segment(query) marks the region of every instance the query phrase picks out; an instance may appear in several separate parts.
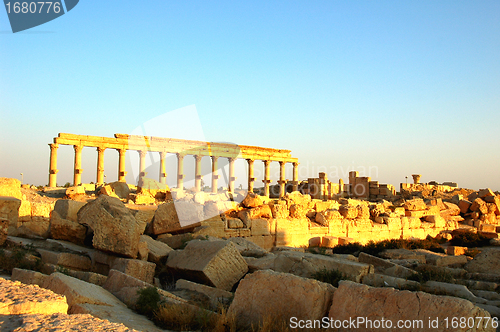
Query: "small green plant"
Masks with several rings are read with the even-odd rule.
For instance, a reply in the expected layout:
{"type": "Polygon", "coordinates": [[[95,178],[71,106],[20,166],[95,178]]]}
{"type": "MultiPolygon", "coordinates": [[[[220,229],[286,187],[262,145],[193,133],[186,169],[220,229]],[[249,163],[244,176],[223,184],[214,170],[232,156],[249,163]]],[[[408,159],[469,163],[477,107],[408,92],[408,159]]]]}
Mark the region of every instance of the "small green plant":
{"type": "Polygon", "coordinates": [[[311,277],[319,281],[331,284],[336,287],[338,287],[338,284],[340,280],[344,280],[348,279],[348,277],[339,271],[335,269],[333,270],[321,269],[313,274],[311,277]]]}
{"type": "Polygon", "coordinates": [[[424,283],[428,281],[434,281],[450,283],[453,282],[453,276],[449,273],[443,270],[439,270],[429,269],[425,267],[418,267],[416,273],[406,279],[416,281],[420,283],[424,283]]]}
{"type": "Polygon", "coordinates": [[[328,248],[322,247],[309,247],[305,250],[307,250],[307,252],[315,254],[326,255],[326,249],[328,248]]]}
{"type": "Polygon", "coordinates": [[[450,244],[454,246],[473,247],[479,247],[488,246],[491,239],[481,234],[470,232],[460,232],[462,233],[455,234],[450,242],[450,244]]]}
{"type": "Polygon", "coordinates": [[[58,272],[66,275],[71,276],[71,272],[68,268],[61,265],[58,265],[56,268],[56,272],[58,272]]]}
{"type": "Polygon", "coordinates": [[[477,249],[473,249],[469,248],[469,249],[465,251],[465,255],[473,258],[480,253],[481,253],[481,251],[477,249]]]}
{"type": "Polygon", "coordinates": [[[149,317],[153,317],[155,312],[160,307],[161,297],[156,287],[149,287],[138,290],[139,297],[136,304],[136,309],[138,313],[145,315],[149,317]]]}

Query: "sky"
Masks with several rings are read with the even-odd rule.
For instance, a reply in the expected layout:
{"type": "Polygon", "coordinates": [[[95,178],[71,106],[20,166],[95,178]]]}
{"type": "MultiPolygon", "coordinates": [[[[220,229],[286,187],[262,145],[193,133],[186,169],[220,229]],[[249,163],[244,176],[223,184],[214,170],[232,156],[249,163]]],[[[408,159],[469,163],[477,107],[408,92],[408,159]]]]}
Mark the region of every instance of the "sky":
{"type": "MultiPolygon", "coordinates": [[[[48,184],[49,145],[59,132],[112,137],[116,133],[130,133],[286,149],[300,161],[299,179],[303,180],[325,171],[332,182],[342,178],[347,182],[349,170],[358,170],[362,176],[398,187],[415,173],[422,174],[421,182],[457,182],[461,187],[500,190],[499,124],[500,118],[500,1],[251,1],[100,1],[82,0],[70,12],[50,22],[22,32],[12,33],[6,11],[0,8],[0,177],[14,177],[35,185],[48,184]]],[[[62,146],[58,154],[58,185],[73,181],[73,147],[62,146]]],[[[83,182],[95,181],[97,151],[85,147],[83,154],[83,182]]],[[[108,149],[105,154],[105,173],[108,183],[117,179],[118,152],[108,149]]],[[[127,182],[135,182],[138,164],[137,152],[127,152],[127,182]]],[[[166,161],[169,184],[175,186],[176,159],[170,154],[166,161]]],[[[246,187],[246,161],[237,160],[237,184],[246,187]]],[[[157,178],[158,157],[150,155],[148,159],[148,177],[157,178]]],[[[185,170],[188,182],[194,174],[194,161],[186,157],[185,170]]],[[[263,178],[263,164],[256,162],[257,183],[263,178]]],[[[278,178],[278,164],[273,162],[271,171],[274,181],[278,178]]],[[[209,172],[210,160],[203,158],[204,175],[209,172]]],[[[291,179],[291,165],[287,165],[287,178],[291,179]]]]}

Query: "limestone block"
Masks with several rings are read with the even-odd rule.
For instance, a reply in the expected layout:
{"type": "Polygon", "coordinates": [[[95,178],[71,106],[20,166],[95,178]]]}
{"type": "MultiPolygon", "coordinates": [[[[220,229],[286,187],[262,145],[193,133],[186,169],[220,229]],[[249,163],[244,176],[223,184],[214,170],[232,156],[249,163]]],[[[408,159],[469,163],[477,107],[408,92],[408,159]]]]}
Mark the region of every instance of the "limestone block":
{"type": "Polygon", "coordinates": [[[354,238],[348,237],[338,237],[338,241],[339,243],[337,244],[342,245],[343,245],[351,243],[357,242],[354,238]]]}
{"type": "Polygon", "coordinates": [[[484,198],[488,196],[493,197],[495,196],[495,193],[489,188],[485,188],[487,189],[480,189],[478,192],[479,198],[484,198]]]}
{"type": "Polygon", "coordinates": [[[124,273],[147,283],[152,284],[153,282],[155,272],[156,264],[142,260],[121,258],[116,258],[113,262],[110,268],[124,273]]]}
{"type": "Polygon", "coordinates": [[[474,212],[479,212],[483,214],[487,214],[488,212],[488,208],[485,202],[480,198],[476,198],[472,203],[471,207],[470,205],[470,210],[474,212]]]}
{"type": "Polygon", "coordinates": [[[306,215],[309,211],[309,206],[304,204],[292,204],[289,209],[291,219],[292,218],[301,219],[306,217],[306,215]]]}
{"type": "Polygon", "coordinates": [[[162,259],[166,258],[173,249],[166,244],[160,241],[157,241],[146,235],[140,235],[140,242],[144,242],[147,244],[148,254],[148,260],[158,265],[162,259]]]}
{"type": "Polygon", "coordinates": [[[245,198],[241,203],[244,207],[249,208],[257,207],[263,205],[263,201],[260,195],[250,192],[249,192],[245,198]]]}
{"type": "Polygon", "coordinates": [[[460,208],[460,212],[462,213],[466,213],[469,212],[469,209],[472,204],[471,202],[462,199],[459,203],[458,201],[458,207],[460,208]]]}
{"type": "Polygon", "coordinates": [[[102,187],[100,191],[100,194],[122,199],[128,199],[128,195],[130,194],[130,189],[128,185],[124,182],[121,182],[117,181],[112,183],[111,183],[102,187]]]}
{"type": "Polygon", "coordinates": [[[176,283],[176,289],[185,289],[193,291],[207,296],[210,300],[212,308],[216,308],[222,303],[227,303],[233,299],[233,293],[220,289],[214,288],[209,286],[196,283],[183,279],[179,279],[176,283]]]}
{"type": "Polygon", "coordinates": [[[369,286],[378,287],[393,287],[397,289],[417,289],[420,287],[420,283],[402,278],[382,274],[374,273],[373,274],[369,274],[363,277],[362,283],[369,286]]]}
{"type": "Polygon", "coordinates": [[[38,285],[38,286],[42,285],[45,279],[49,277],[49,276],[42,273],[30,270],[20,269],[15,267],[12,271],[11,281],[18,281],[24,284],[29,285],[38,285]]]}
{"type": "Polygon", "coordinates": [[[288,218],[290,214],[288,209],[287,205],[283,204],[275,204],[271,206],[271,211],[274,219],[284,219],[288,218]]]}
{"type": "Polygon", "coordinates": [[[152,230],[155,235],[166,233],[172,230],[178,229],[181,227],[174,202],[170,201],[159,205],[155,213],[154,218],[152,222],[152,230]]]}
{"type": "Polygon", "coordinates": [[[402,226],[401,219],[397,217],[388,217],[383,219],[388,226],[388,228],[391,232],[391,230],[401,230],[402,228],[402,226]]]}
{"type": "Polygon", "coordinates": [[[338,210],[334,209],[330,209],[316,214],[315,221],[320,224],[325,226],[329,226],[331,221],[338,221],[342,219],[343,219],[343,217],[338,210]]]}
{"type": "Polygon", "coordinates": [[[415,251],[416,253],[425,255],[427,264],[432,264],[438,266],[462,266],[466,264],[467,260],[466,256],[452,256],[444,254],[436,253],[428,250],[422,249],[416,249],[415,251]]]}
{"type": "Polygon", "coordinates": [[[54,239],[64,240],[73,242],[79,244],[83,244],[86,236],[87,228],[84,226],[74,221],[67,219],[63,219],[55,209],[51,214],[50,225],[50,236],[54,239]]]}
{"type": "Polygon", "coordinates": [[[300,317],[300,319],[320,319],[327,313],[331,298],[335,288],[331,285],[314,280],[302,278],[288,274],[266,270],[264,271],[258,271],[248,275],[241,281],[235,293],[234,299],[228,311],[228,315],[234,315],[239,328],[242,329],[259,324],[265,316],[274,318],[273,320],[280,320],[289,321],[290,317],[300,317]]]}
{"type": "Polygon", "coordinates": [[[9,226],[12,225],[16,225],[18,221],[18,211],[20,207],[22,201],[18,199],[13,197],[4,196],[0,196],[0,218],[9,220],[9,226]]]}
{"type": "Polygon", "coordinates": [[[0,197],[3,196],[8,197],[12,197],[16,198],[20,200],[22,199],[22,194],[20,188],[21,188],[21,184],[19,180],[18,179],[10,178],[0,177],[0,197]]]}
{"type": "Polygon", "coordinates": [[[78,222],[83,225],[87,226],[93,230],[93,239],[92,241],[94,248],[119,254],[133,258],[137,256],[139,240],[140,235],[144,232],[145,224],[138,222],[132,214],[119,199],[111,197],[105,195],[101,195],[95,200],[87,204],[78,211],[78,222]]]}
{"type": "Polygon", "coordinates": [[[468,248],[467,247],[453,246],[448,246],[446,250],[446,253],[449,255],[458,256],[463,255],[467,252],[468,248]]]}
{"type": "Polygon", "coordinates": [[[204,210],[204,206],[193,202],[181,201],[175,201],[175,207],[179,221],[181,226],[185,226],[193,224],[201,221],[205,219],[204,210]]]}
{"type": "Polygon", "coordinates": [[[500,275],[500,267],[498,263],[500,260],[500,248],[489,248],[487,249],[483,249],[479,254],[474,257],[474,259],[467,263],[464,268],[469,272],[474,273],[481,273],[496,274],[500,275]]]}
{"type": "MultiPolygon", "coordinates": [[[[482,300],[478,298],[468,289],[464,285],[460,285],[449,283],[433,281],[428,281],[423,285],[423,290],[430,293],[434,293],[445,294],[451,296],[462,298],[479,304],[482,300]]],[[[483,298],[483,303],[486,302],[483,298]]]]}
{"type": "Polygon", "coordinates": [[[226,217],[227,225],[228,228],[232,229],[236,229],[243,228],[244,226],[243,222],[241,219],[235,218],[226,217]]]}
{"type": "Polygon", "coordinates": [[[228,240],[235,244],[236,247],[242,256],[246,256],[259,257],[266,255],[268,252],[267,248],[265,248],[259,244],[259,238],[270,238],[272,242],[273,237],[269,236],[264,237],[262,236],[258,236],[254,237],[249,237],[243,238],[239,237],[231,238],[228,240]]]}
{"type": "Polygon", "coordinates": [[[283,198],[287,203],[288,208],[290,208],[290,206],[294,204],[301,205],[305,205],[309,206],[309,202],[310,204],[312,200],[311,195],[305,194],[304,195],[297,191],[295,191],[291,193],[286,193],[284,197],[283,198]]]}
{"type": "Polygon", "coordinates": [[[323,247],[332,248],[337,245],[338,245],[338,238],[333,236],[324,236],[323,238],[322,236],[321,246],[323,247]]]}
{"type": "Polygon", "coordinates": [[[137,188],[137,193],[149,196],[153,198],[161,199],[165,199],[168,195],[169,189],[168,185],[160,183],[153,179],[142,177],[139,182],[137,188]]]}
{"type": "Polygon", "coordinates": [[[432,215],[428,216],[426,216],[425,219],[428,222],[433,223],[435,228],[442,228],[446,226],[446,222],[444,218],[440,216],[432,215]]]}
{"type": "Polygon", "coordinates": [[[479,231],[484,232],[496,233],[496,225],[488,224],[481,224],[479,228],[479,231]]]}
{"type": "Polygon", "coordinates": [[[423,210],[427,210],[428,207],[427,206],[423,200],[424,199],[417,198],[410,200],[406,201],[403,205],[406,211],[416,211],[423,210]]]}
{"type": "Polygon", "coordinates": [[[269,223],[267,219],[253,219],[249,222],[251,222],[250,228],[252,237],[253,236],[270,235],[270,227],[269,223]]]}
{"type": "Polygon", "coordinates": [[[156,200],[155,198],[148,194],[129,194],[129,199],[131,199],[135,204],[140,205],[148,205],[155,204],[156,200]]]}
{"type": "Polygon", "coordinates": [[[168,259],[167,266],[175,272],[179,277],[222,289],[231,290],[234,284],[240,280],[248,270],[248,266],[234,244],[229,241],[205,241],[195,240],[189,242],[185,249],[183,250],[172,259],[168,259]]]}
{"type": "Polygon", "coordinates": [[[138,245],[138,250],[137,259],[146,261],[148,260],[149,250],[146,242],[142,242],[140,241],[138,245]]]}
{"type": "Polygon", "coordinates": [[[60,217],[60,218],[76,222],[78,221],[77,215],[78,211],[87,203],[82,202],[64,199],[65,200],[57,200],[54,206],[53,211],[57,212],[60,217]]]}
{"type": "Polygon", "coordinates": [[[358,217],[358,213],[359,213],[357,206],[353,205],[341,205],[339,208],[339,212],[344,218],[349,219],[354,219],[358,217]]]}
{"type": "Polygon", "coordinates": [[[0,315],[12,315],[35,314],[41,314],[48,315],[56,313],[67,313],[68,305],[64,296],[60,296],[50,291],[40,288],[36,285],[26,285],[18,281],[12,281],[0,278],[0,315]]]}
{"type": "Polygon", "coordinates": [[[27,200],[22,200],[21,203],[19,210],[19,214],[18,221],[21,222],[28,222],[32,221],[31,216],[31,202],[27,200]]]}
{"type": "Polygon", "coordinates": [[[274,265],[274,261],[276,257],[276,255],[272,254],[268,254],[262,257],[248,257],[244,256],[244,258],[248,265],[249,269],[249,273],[252,273],[258,270],[264,270],[273,269],[274,265]]]}
{"type": "Polygon", "coordinates": [[[442,210],[440,213],[441,216],[445,218],[449,218],[450,217],[459,215],[461,211],[460,207],[458,205],[448,202],[444,202],[445,206],[446,204],[446,209],[442,210]]]}
{"type": "Polygon", "coordinates": [[[415,274],[415,271],[381,258],[377,257],[361,252],[359,255],[358,260],[360,263],[364,263],[373,265],[376,272],[394,277],[401,278],[407,278],[415,274]]]}
{"type": "Polygon", "coordinates": [[[85,187],[81,186],[73,186],[67,188],[65,193],[66,197],[71,199],[75,199],[80,196],[84,196],[86,194],[85,187]]]}
{"type": "Polygon", "coordinates": [[[340,205],[338,202],[331,200],[327,200],[329,201],[322,201],[316,202],[315,207],[315,211],[318,212],[323,212],[327,210],[336,209],[338,209],[340,205]]]}
{"type": "MultiPolygon", "coordinates": [[[[472,317],[476,321],[475,317],[491,317],[489,313],[466,300],[449,297],[438,296],[420,292],[401,291],[386,287],[378,288],[346,281],[340,281],[339,286],[334,294],[329,316],[336,320],[348,320],[353,317],[365,317],[372,320],[376,317],[382,317],[386,320],[394,322],[401,321],[422,321],[424,325],[417,328],[425,330],[429,321],[437,318],[442,322],[446,317],[450,322],[453,317],[472,317]]],[[[439,331],[469,331],[469,327],[461,328],[452,328],[450,323],[447,329],[441,325],[439,331]]],[[[368,328],[363,324],[357,327],[365,331],[375,331],[378,329],[368,328]]],[[[486,328],[481,331],[495,331],[491,324],[486,328]]]]}
{"type": "Polygon", "coordinates": [[[374,271],[371,265],[352,261],[335,257],[290,251],[284,251],[278,253],[275,261],[273,270],[280,272],[289,273],[303,277],[310,278],[314,273],[323,269],[332,270],[338,270],[342,273],[346,274],[350,279],[360,282],[363,276],[374,271]]]}
{"type": "Polygon", "coordinates": [[[423,263],[425,263],[425,254],[415,252],[415,251],[404,249],[387,249],[382,252],[381,252],[379,256],[384,258],[391,259],[396,259],[400,260],[404,259],[409,260],[417,260],[423,263]]]}
{"type": "Polygon", "coordinates": [[[90,270],[91,266],[91,261],[89,257],[71,253],[61,252],[56,252],[43,249],[36,249],[41,256],[42,262],[52,264],[58,266],[62,266],[73,269],[78,270],[86,271],[90,270]]]}
{"type": "Polygon", "coordinates": [[[202,236],[210,236],[220,238],[224,237],[226,235],[224,222],[221,220],[215,220],[211,221],[202,221],[201,226],[194,229],[193,234],[194,237],[201,235],[202,236]]]}

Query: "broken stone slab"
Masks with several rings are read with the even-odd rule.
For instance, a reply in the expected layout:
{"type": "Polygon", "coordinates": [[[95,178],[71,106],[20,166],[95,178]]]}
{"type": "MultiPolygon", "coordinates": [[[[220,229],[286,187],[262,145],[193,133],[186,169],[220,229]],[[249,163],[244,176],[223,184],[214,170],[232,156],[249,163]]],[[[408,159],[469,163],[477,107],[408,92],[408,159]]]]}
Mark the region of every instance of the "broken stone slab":
{"type": "Polygon", "coordinates": [[[65,267],[70,268],[76,270],[85,271],[89,271],[92,265],[91,261],[89,257],[76,254],[69,253],[63,252],[56,252],[43,249],[36,249],[41,256],[42,262],[65,267]]]}
{"type": "Polygon", "coordinates": [[[154,274],[155,274],[156,264],[142,260],[121,258],[116,258],[110,266],[110,269],[114,269],[136,278],[145,282],[149,284],[153,284],[154,274]]]}
{"type": "Polygon", "coordinates": [[[93,232],[92,244],[94,248],[105,251],[116,253],[124,256],[133,258],[137,257],[139,239],[140,235],[144,232],[145,224],[138,221],[124,204],[119,199],[104,195],[100,195],[96,200],[88,203],[78,211],[78,222],[89,227],[93,232]]]}
{"type": "Polygon", "coordinates": [[[393,287],[398,289],[415,290],[419,290],[421,286],[418,282],[401,278],[386,275],[375,273],[369,274],[363,277],[362,282],[364,284],[375,287],[393,287]]]}
{"type": "Polygon", "coordinates": [[[100,192],[101,195],[108,195],[106,196],[122,199],[128,199],[128,196],[130,192],[130,188],[125,182],[121,182],[117,181],[112,183],[111,183],[101,187],[100,192]]]}
{"type": "Polygon", "coordinates": [[[173,230],[181,228],[181,225],[177,214],[176,207],[173,201],[169,201],[158,206],[156,211],[151,225],[152,229],[152,233],[156,235],[163,234],[173,230]]]}
{"type": "Polygon", "coordinates": [[[477,290],[471,289],[471,292],[478,297],[480,297],[490,301],[500,301],[500,294],[494,291],[477,290]]]}
{"type": "Polygon", "coordinates": [[[140,242],[144,242],[147,244],[148,254],[148,260],[156,264],[160,263],[160,261],[164,260],[173,249],[166,244],[160,241],[155,240],[149,236],[145,235],[141,235],[140,242]]]}
{"type": "Polygon", "coordinates": [[[273,269],[274,267],[274,262],[276,258],[276,255],[270,253],[262,257],[247,257],[243,256],[248,265],[249,271],[251,273],[256,272],[254,271],[260,270],[273,269]]]}
{"type": "Polygon", "coordinates": [[[197,282],[218,288],[230,291],[235,283],[239,281],[248,271],[248,266],[236,247],[231,241],[209,241],[193,240],[188,243],[185,249],[168,258],[167,266],[177,275],[181,278],[197,282]]]}
{"type": "Polygon", "coordinates": [[[54,239],[65,240],[73,242],[79,244],[83,244],[86,238],[87,228],[77,222],[62,218],[57,211],[52,211],[50,221],[50,230],[49,228],[50,236],[54,239]]]}
{"type": "Polygon", "coordinates": [[[421,263],[425,263],[425,255],[416,253],[416,252],[410,250],[404,249],[387,249],[378,254],[382,257],[387,259],[406,260],[416,260],[420,262],[421,263]]]}
{"type": "Polygon", "coordinates": [[[438,266],[463,267],[467,262],[467,257],[463,255],[459,256],[453,256],[440,253],[436,253],[425,249],[415,249],[415,252],[425,255],[427,263],[432,264],[438,266]]]}
{"type": "MultiPolygon", "coordinates": [[[[446,317],[450,321],[455,317],[473,318],[475,322],[477,317],[491,317],[489,313],[467,300],[458,298],[433,295],[422,292],[412,292],[405,290],[400,291],[389,287],[379,288],[342,280],[333,296],[329,317],[335,320],[348,320],[354,317],[365,317],[372,320],[383,318],[387,321],[422,321],[422,325],[416,328],[413,325],[413,330],[427,330],[429,321],[438,318],[441,323],[446,317]]],[[[462,328],[449,325],[447,329],[440,324],[438,331],[471,331],[468,327],[462,328]]],[[[368,328],[366,323],[358,326],[360,330],[369,331],[375,331],[380,329],[368,328]]],[[[492,332],[496,330],[489,324],[487,328],[481,327],[480,331],[492,332]]]]}
{"type": "Polygon", "coordinates": [[[474,295],[466,286],[449,283],[434,281],[428,281],[422,285],[422,289],[426,292],[441,295],[445,295],[457,297],[465,299],[470,301],[474,303],[485,303],[485,300],[474,295]]]}
{"type": "Polygon", "coordinates": [[[500,249],[496,248],[489,248],[481,250],[483,251],[474,257],[474,259],[467,263],[464,268],[469,272],[474,273],[500,274],[500,266],[498,263],[500,260],[500,249]]]}
{"type": "Polygon", "coordinates": [[[415,198],[415,199],[408,200],[404,202],[403,207],[408,211],[414,211],[427,210],[428,208],[424,200],[419,198],[415,198]]]}
{"type": "Polygon", "coordinates": [[[38,314],[68,313],[68,305],[64,296],[57,295],[48,290],[39,288],[37,285],[26,285],[18,281],[12,281],[0,278],[0,315],[5,315],[38,314]]]}
{"type": "Polygon", "coordinates": [[[374,266],[376,272],[390,276],[400,278],[407,278],[415,274],[415,271],[405,267],[401,266],[389,261],[361,252],[358,257],[358,261],[362,263],[371,264],[374,266]]]}
{"type": "Polygon", "coordinates": [[[307,278],[312,277],[314,273],[318,272],[324,269],[329,270],[337,270],[356,282],[360,282],[363,276],[373,272],[373,266],[368,264],[356,262],[349,260],[335,257],[290,251],[284,251],[277,253],[274,263],[273,271],[288,273],[307,278]]]}
{"type": "MultiPolygon", "coordinates": [[[[108,278],[102,287],[111,293],[123,302],[129,306],[134,306],[137,302],[138,296],[137,291],[144,288],[152,287],[152,285],[117,270],[110,270],[108,278]]],[[[183,303],[187,301],[159,288],[158,291],[162,297],[174,302],[183,303]]]]}
{"type": "Polygon", "coordinates": [[[174,235],[170,234],[163,234],[158,236],[156,240],[166,244],[171,248],[175,250],[175,249],[179,249],[183,248],[188,244],[186,243],[194,239],[194,237],[192,233],[184,233],[182,234],[178,234],[174,235]]]}
{"type": "Polygon", "coordinates": [[[335,289],[332,285],[320,282],[316,280],[303,278],[289,274],[267,270],[255,272],[246,276],[240,283],[235,293],[234,298],[228,311],[228,315],[234,315],[239,328],[249,328],[252,324],[256,326],[261,323],[264,317],[272,317],[273,320],[289,322],[290,317],[299,317],[305,319],[318,320],[325,316],[331,304],[331,300],[335,289]]]}
{"type": "Polygon", "coordinates": [[[5,242],[7,238],[8,234],[9,220],[7,219],[0,218],[0,246],[2,246],[5,242]]]}
{"type": "Polygon", "coordinates": [[[268,251],[259,246],[253,242],[248,240],[248,238],[234,237],[235,238],[230,238],[229,241],[233,242],[238,250],[242,256],[259,257],[260,257],[264,256],[268,254],[268,251]]]}
{"type": "Polygon", "coordinates": [[[260,195],[256,194],[252,192],[248,192],[246,197],[245,198],[240,204],[247,208],[251,208],[258,207],[264,204],[264,203],[260,195]]]}
{"type": "Polygon", "coordinates": [[[498,288],[499,284],[491,282],[485,281],[472,280],[460,279],[455,279],[454,283],[460,284],[465,286],[472,291],[473,290],[494,291],[498,288]]]}
{"type": "Polygon", "coordinates": [[[16,199],[22,200],[21,183],[18,179],[11,178],[0,177],[0,196],[11,197],[18,198],[16,199]]]}
{"type": "Polygon", "coordinates": [[[477,306],[489,312],[492,317],[500,318],[500,309],[499,307],[494,305],[484,304],[478,303],[477,306]]]}
{"type": "Polygon", "coordinates": [[[189,290],[206,295],[210,300],[211,308],[216,309],[222,304],[228,304],[233,298],[234,294],[228,291],[196,283],[183,279],[179,279],[176,283],[176,289],[185,289],[189,290]]]}
{"type": "Polygon", "coordinates": [[[49,276],[45,274],[38,272],[35,271],[16,268],[15,267],[12,271],[11,280],[14,281],[18,281],[24,284],[31,285],[36,285],[41,286],[44,282],[49,276]]]}
{"type": "Polygon", "coordinates": [[[9,233],[14,232],[17,224],[18,220],[19,209],[21,205],[21,200],[13,197],[4,196],[0,196],[0,218],[5,219],[9,221],[9,233]]]}
{"type": "Polygon", "coordinates": [[[71,200],[64,199],[60,200],[56,200],[53,211],[58,213],[60,218],[75,222],[78,222],[77,212],[87,203],[78,201],[71,200]]]}

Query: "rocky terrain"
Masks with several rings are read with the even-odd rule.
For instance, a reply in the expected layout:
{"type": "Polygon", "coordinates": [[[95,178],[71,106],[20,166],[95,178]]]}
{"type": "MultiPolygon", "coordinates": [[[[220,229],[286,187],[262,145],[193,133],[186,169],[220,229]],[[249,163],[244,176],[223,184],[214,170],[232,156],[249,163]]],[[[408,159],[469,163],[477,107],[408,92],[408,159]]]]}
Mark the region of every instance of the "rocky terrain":
{"type": "Polygon", "coordinates": [[[310,195],[292,192],[277,200],[253,194],[230,196],[226,193],[214,194],[169,190],[152,186],[135,188],[124,183],[114,183],[89,191],[82,187],[41,191],[31,188],[22,188],[18,180],[0,178],[0,265],[7,280],[1,280],[0,330],[5,331],[132,331],[193,330],[231,331],[287,331],[299,327],[323,328],[327,322],[333,331],[381,330],[364,324],[360,329],[341,322],[364,318],[389,320],[393,325],[384,329],[388,331],[416,331],[414,326],[395,327],[398,321],[422,321],[422,330],[443,331],[494,331],[500,312],[500,251],[497,229],[500,213],[500,195],[488,189],[478,191],[464,190],[430,195],[413,190],[395,196],[390,200],[367,201],[339,195],[330,200],[311,199],[310,195]]]}

